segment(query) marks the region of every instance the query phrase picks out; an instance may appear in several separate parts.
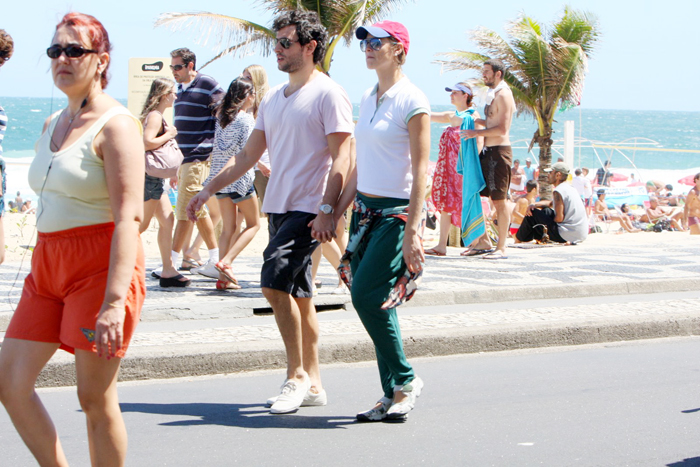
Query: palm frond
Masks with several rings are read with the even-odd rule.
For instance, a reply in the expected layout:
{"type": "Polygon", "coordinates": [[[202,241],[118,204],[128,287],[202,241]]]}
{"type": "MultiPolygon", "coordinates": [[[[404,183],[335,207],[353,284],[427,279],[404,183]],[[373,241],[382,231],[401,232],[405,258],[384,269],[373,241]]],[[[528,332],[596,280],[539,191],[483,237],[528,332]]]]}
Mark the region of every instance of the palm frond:
{"type": "Polygon", "coordinates": [[[223,55],[227,55],[226,50],[231,49],[227,44],[238,44],[232,48],[242,57],[254,53],[259,53],[265,56],[270,54],[275,44],[275,34],[271,29],[253,22],[229,16],[207,12],[189,13],[179,13],[163,13],[157,18],[154,27],[166,27],[173,31],[196,31],[200,35],[195,39],[198,44],[205,46],[211,46],[216,53],[225,47],[223,55]]]}
{"type": "Polygon", "coordinates": [[[600,34],[599,23],[597,17],[591,13],[583,11],[573,10],[566,6],[562,17],[554,26],[552,35],[553,39],[560,38],[569,43],[578,44],[586,55],[590,56],[600,38],[600,34]]]}

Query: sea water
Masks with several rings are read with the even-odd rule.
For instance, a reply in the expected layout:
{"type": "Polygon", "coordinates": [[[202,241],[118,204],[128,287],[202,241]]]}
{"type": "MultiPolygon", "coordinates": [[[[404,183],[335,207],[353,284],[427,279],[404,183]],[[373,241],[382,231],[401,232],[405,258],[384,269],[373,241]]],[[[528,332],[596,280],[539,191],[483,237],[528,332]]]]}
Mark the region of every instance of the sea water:
{"type": "MultiPolygon", "coordinates": [[[[574,133],[578,144],[574,151],[574,166],[591,168],[591,177],[604,161],[610,159],[614,172],[626,175],[634,174],[636,179],[645,180],[653,179],[674,185],[674,191],[682,192],[687,191],[687,187],[678,186],[678,179],[690,174],[700,172],[700,153],[683,151],[700,151],[700,112],[670,112],[584,109],[573,109],[556,115],[554,125],[554,141],[553,160],[563,152],[563,129],[565,120],[574,120],[574,133]],[[591,147],[591,141],[635,148],[617,150],[591,147]]],[[[39,137],[45,121],[51,114],[65,107],[67,103],[66,98],[20,98],[0,97],[0,104],[4,107],[9,119],[7,131],[3,145],[5,159],[8,164],[7,190],[8,196],[20,191],[23,197],[36,196],[28,186],[27,175],[29,165],[34,156],[34,144],[39,137]]],[[[536,122],[530,117],[518,116],[513,121],[510,134],[513,147],[514,158],[520,160],[522,166],[527,156],[537,165],[539,149],[536,144],[530,153],[528,147],[537,128],[536,122]]],[[[446,125],[432,123],[431,128],[431,161],[437,161],[439,140],[446,125]]],[[[433,105],[432,111],[443,111],[454,110],[453,106],[433,105]]],[[[353,105],[354,115],[358,117],[359,105],[353,105]]]]}

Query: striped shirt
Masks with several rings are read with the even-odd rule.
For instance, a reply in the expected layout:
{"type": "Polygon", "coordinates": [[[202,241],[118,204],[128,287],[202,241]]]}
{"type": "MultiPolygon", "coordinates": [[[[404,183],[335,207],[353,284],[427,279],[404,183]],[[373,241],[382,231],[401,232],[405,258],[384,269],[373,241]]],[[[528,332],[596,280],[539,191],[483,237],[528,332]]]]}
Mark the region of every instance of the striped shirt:
{"type": "Polygon", "coordinates": [[[224,91],[212,77],[198,73],[192,82],[184,90],[182,85],[178,85],[177,99],[174,104],[174,124],[178,132],[176,140],[184,156],[183,164],[195,161],[207,161],[212,151],[215,132],[215,119],[212,112],[215,104],[223,97],[224,91]]]}

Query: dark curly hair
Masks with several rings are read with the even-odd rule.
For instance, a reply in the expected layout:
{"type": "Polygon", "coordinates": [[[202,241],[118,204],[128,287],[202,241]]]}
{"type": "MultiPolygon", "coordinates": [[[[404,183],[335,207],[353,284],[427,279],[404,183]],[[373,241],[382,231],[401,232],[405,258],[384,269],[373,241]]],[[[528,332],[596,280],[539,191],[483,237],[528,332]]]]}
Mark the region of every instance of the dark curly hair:
{"type": "Polygon", "coordinates": [[[216,108],[215,113],[223,129],[235,120],[246,98],[255,91],[253,82],[242,77],[238,77],[232,81],[225,96],[216,108]]]}
{"type": "Polygon", "coordinates": [[[4,29],[0,29],[0,66],[10,59],[13,53],[14,43],[12,38],[4,29]]]}
{"type": "Polygon", "coordinates": [[[321,23],[317,13],[305,10],[290,10],[279,15],[273,22],[272,29],[276,32],[288,26],[292,25],[296,26],[296,31],[300,45],[304,46],[314,40],[316,41],[316,47],[314,51],[313,58],[314,63],[317,64],[323,60],[326,51],[328,34],[326,29],[321,23]]]}

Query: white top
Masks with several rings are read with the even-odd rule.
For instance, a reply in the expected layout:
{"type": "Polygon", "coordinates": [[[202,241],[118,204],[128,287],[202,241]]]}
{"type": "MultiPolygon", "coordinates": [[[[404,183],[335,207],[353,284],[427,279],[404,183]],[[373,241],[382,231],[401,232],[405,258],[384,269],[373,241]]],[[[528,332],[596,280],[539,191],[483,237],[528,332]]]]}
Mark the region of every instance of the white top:
{"type": "MultiPolygon", "coordinates": [[[[217,118],[215,125],[215,135],[211,159],[211,166],[210,173],[204,184],[208,184],[219,173],[232,157],[242,150],[246,143],[255,125],[255,120],[253,116],[247,112],[241,111],[237,115],[235,120],[231,122],[224,128],[222,128],[217,118]]],[[[220,190],[219,193],[237,193],[244,197],[253,185],[254,175],[254,170],[251,169],[239,179],[220,190]]]]}
{"type": "Polygon", "coordinates": [[[355,129],[357,160],[357,189],[361,192],[378,196],[409,199],[413,180],[408,123],[413,116],[422,113],[430,114],[430,104],[423,92],[414,85],[404,76],[377,101],[377,86],[367,90],[361,100],[359,116],[355,129]]]}
{"type": "Polygon", "coordinates": [[[263,213],[282,213],[298,211],[316,214],[322,199],[329,170],[332,162],[326,136],[333,133],[353,133],[352,106],[344,89],[324,74],[318,74],[313,80],[288,97],[283,94],[289,83],[276,86],[267,93],[261,103],[255,129],[264,131],[270,158],[271,173],[263,204],[263,213]]]}
{"type": "Polygon", "coordinates": [[[584,188],[585,182],[585,177],[581,176],[574,176],[572,179],[572,185],[574,189],[578,192],[580,196],[584,196],[585,194],[584,188]]]}
{"type": "Polygon", "coordinates": [[[588,220],[583,202],[577,191],[569,184],[565,182],[555,187],[554,191],[560,194],[562,198],[564,206],[564,221],[557,223],[559,235],[565,240],[572,243],[580,242],[586,239],[589,231],[589,225],[588,220]]]}
{"type": "Polygon", "coordinates": [[[51,152],[50,141],[61,111],[52,115],[47,130],[42,134],[35,147],[36,153],[28,172],[29,185],[35,193],[39,194],[36,225],[39,232],[52,232],[90,225],[112,222],[113,217],[110,205],[103,160],[97,156],[93,145],[95,136],[100,133],[107,122],[116,115],[128,115],[141,125],[126,108],[119,106],[108,110],[76,141],[59,152],[51,152]]]}

